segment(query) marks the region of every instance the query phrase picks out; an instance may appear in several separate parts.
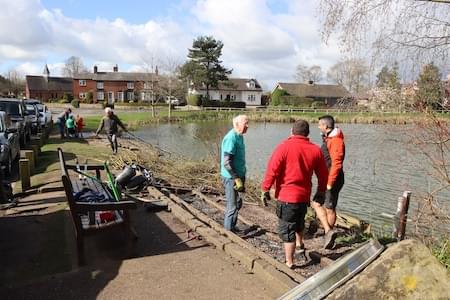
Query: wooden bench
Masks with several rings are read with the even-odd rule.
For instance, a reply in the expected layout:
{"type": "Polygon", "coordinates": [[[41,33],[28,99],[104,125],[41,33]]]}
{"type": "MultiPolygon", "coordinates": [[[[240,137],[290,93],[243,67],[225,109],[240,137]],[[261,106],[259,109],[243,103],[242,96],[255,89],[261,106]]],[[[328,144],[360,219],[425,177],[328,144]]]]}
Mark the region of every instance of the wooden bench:
{"type": "MultiPolygon", "coordinates": [[[[90,178],[80,179],[76,171],[78,166],[66,164],[63,151],[58,147],[58,152],[62,176],[62,180],[66,196],[69,206],[75,230],[77,248],[78,262],[81,265],[85,264],[84,245],[84,237],[90,235],[98,233],[114,228],[121,227],[129,239],[136,239],[137,236],[131,224],[130,220],[129,209],[135,209],[137,206],[134,201],[124,200],[116,201],[110,191],[101,183],[96,180],[90,178]],[[77,202],[74,195],[86,188],[95,192],[95,193],[105,195],[106,201],[100,202],[77,202]],[[74,176],[70,177],[69,170],[74,171],[74,176]],[[108,214],[108,218],[103,217],[108,214]]],[[[95,171],[97,180],[101,180],[101,170],[105,169],[103,165],[89,165],[81,167],[85,173],[84,168],[88,171],[95,171]]]]}

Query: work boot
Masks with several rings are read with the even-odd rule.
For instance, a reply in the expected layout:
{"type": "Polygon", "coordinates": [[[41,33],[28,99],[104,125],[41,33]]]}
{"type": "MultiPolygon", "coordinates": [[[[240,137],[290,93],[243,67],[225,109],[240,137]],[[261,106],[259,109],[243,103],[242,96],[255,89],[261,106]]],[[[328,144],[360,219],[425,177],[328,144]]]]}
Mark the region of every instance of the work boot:
{"type": "Polygon", "coordinates": [[[330,230],[325,234],[324,239],[324,249],[330,249],[333,247],[335,239],[336,238],[337,232],[333,230],[330,230]]]}

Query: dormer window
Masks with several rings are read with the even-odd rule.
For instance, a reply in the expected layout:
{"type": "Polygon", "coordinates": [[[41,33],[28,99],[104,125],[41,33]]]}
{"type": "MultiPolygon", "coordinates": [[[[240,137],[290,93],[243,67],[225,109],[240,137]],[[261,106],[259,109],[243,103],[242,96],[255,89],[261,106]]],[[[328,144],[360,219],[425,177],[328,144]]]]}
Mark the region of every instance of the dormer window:
{"type": "Polygon", "coordinates": [[[127,88],[130,89],[134,89],[134,82],[128,82],[127,84],[127,88]]]}
{"type": "Polygon", "coordinates": [[[250,88],[255,88],[255,82],[252,80],[247,82],[247,87],[250,88]]]}

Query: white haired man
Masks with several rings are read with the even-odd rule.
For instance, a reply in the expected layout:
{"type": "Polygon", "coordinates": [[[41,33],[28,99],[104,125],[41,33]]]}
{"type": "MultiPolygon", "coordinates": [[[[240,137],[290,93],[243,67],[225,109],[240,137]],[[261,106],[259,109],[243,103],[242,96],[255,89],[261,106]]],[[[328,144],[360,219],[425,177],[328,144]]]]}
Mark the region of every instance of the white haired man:
{"type": "Polygon", "coordinates": [[[225,229],[235,232],[241,231],[236,226],[239,211],[242,206],[242,200],[240,197],[239,192],[244,192],[245,190],[246,163],[245,158],[245,148],[243,135],[248,131],[248,117],[245,115],[239,115],[233,119],[233,128],[227,133],[223,139],[221,149],[221,175],[226,197],[226,208],[224,218],[224,225],[225,229]]]}
{"type": "Polygon", "coordinates": [[[101,121],[101,122],[97,130],[95,135],[97,136],[101,131],[104,128],[108,139],[110,143],[113,153],[113,154],[117,154],[118,149],[117,134],[118,130],[118,126],[119,126],[125,131],[127,131],[126,127],[123,124],[117,116],[116,116],[111,108],[107,107],[106,109],[105,107],[105,114],[101,121]]]}

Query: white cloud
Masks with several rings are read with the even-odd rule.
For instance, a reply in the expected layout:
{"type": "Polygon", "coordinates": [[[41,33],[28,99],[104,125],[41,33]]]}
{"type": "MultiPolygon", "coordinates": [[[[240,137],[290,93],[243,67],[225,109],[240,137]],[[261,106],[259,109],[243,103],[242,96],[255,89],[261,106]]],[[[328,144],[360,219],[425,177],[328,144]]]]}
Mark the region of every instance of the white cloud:
{"type": "Polygon", "coordinates": [[[192,40],[200,35],[212,35],[224,43],[222,60],[225,66],[234,70],[233,77],[255,77],[268,88],[272,88],[276,81],[292,81],[296,65],[302,63],[310,65],[317,64],[327,67],[334,63],[339,57],[339,52],[335,42],[327,46],[320,42],[317,19],[314,17],[316,1],[285,1],[276,4],[286,6],[282,13],[274,13],[269,6],[269,0],[199,0],[194,4],[181,1],[180,6],[185,15],[176,19],[169,16],[156,20],[150,20],[141,24],[133,24],[123,19],[108,20],[100,17],[93,20],[66,16],[62,10],[47,10],[39,0],[0,0],[0,41],[0,62],[9,65],[13,62],[26,73],[41,74],[44,64],[48,62],[52,74],[61,74],[63,60],[73,55],[81,58],[90,70],[95,63],[101,69],[110,70],[116,62],[121,70],[141,70],[145,62],[150,63],[152,56],[156,65],[170,57],[181,62],[186,59],[187,50],[192,44],[192,40]]]}

